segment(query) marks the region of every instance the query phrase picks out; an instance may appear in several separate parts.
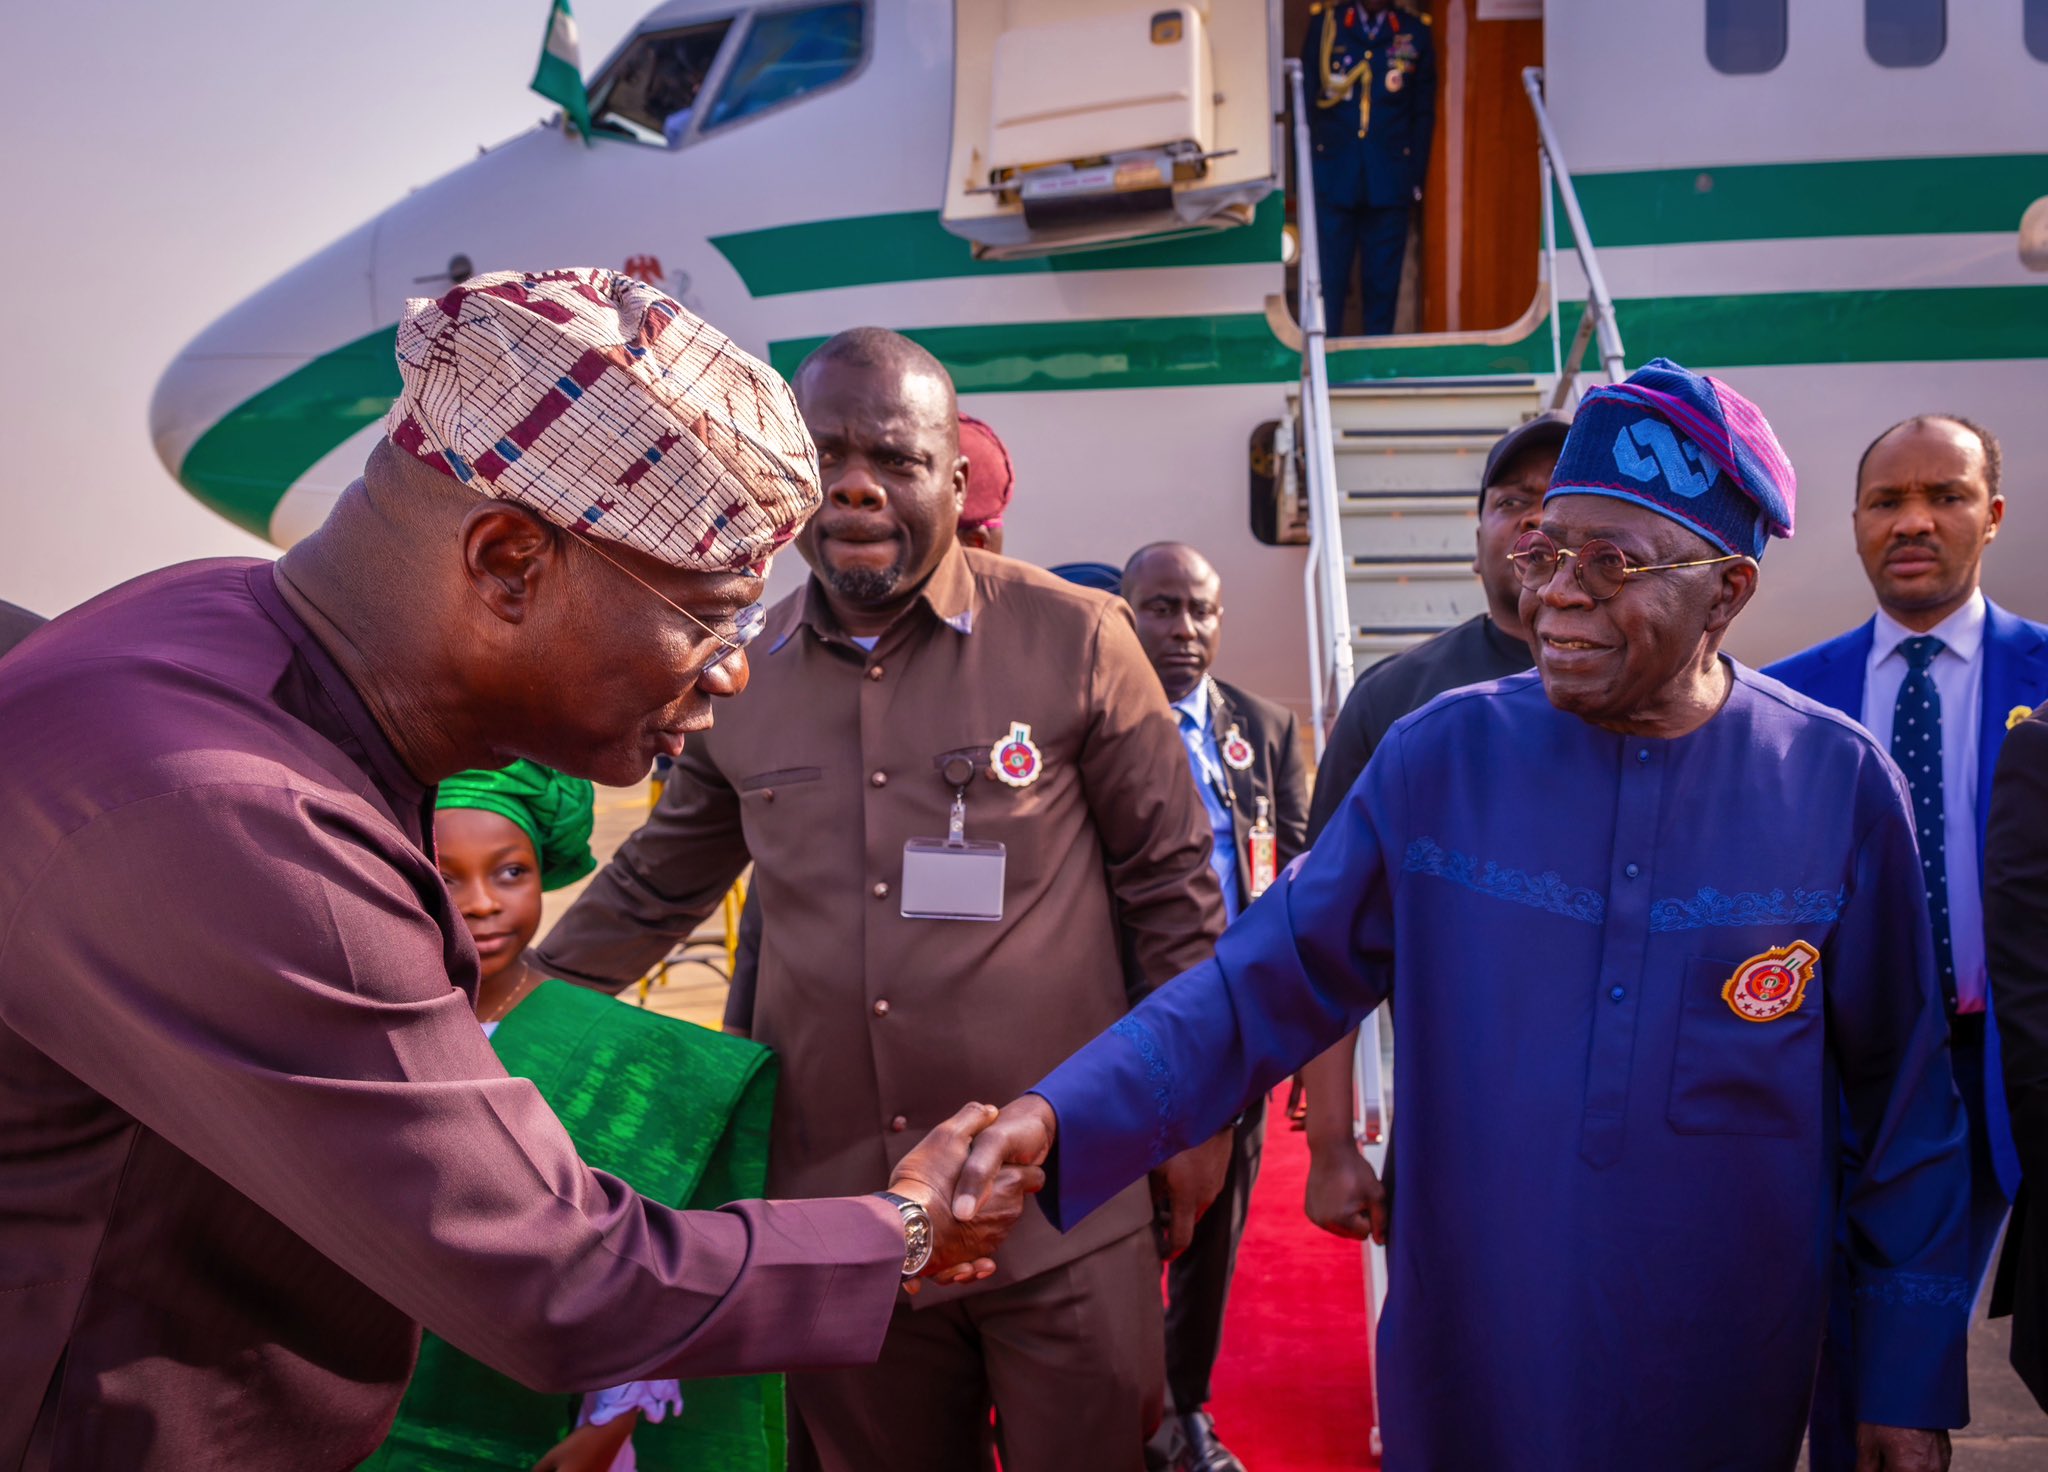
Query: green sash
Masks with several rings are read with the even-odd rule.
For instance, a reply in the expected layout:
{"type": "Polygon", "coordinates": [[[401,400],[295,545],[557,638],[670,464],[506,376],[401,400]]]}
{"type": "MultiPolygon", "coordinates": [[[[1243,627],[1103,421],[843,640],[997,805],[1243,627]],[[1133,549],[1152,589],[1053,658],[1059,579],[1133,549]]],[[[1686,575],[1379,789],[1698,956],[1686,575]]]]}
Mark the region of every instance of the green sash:
{"type": "MultiPolygon", "coordinates": [[[[491,1041],[508,1073],[533,1081],[589,1165],[620,1177],[651,1200],[701,1210],[764,1194],[776,1068],[772,1053],[759,1045],[628,1005],[565,982],[550,980],[537,987],[499,1026],[491,1041]]],[[[361,1468],[382,1472],[480,1472],[529,1468],[572,1428],[578,1399],[535,1394],[426,1333],[413,1379],[387,1441],[361,1468]]],[[[632,1442],[641,1472],[779,1472],[786,1466],[782,1377],[754,1376],[683,1383],[684,1412],[637,1428],[632,1442]]]]}

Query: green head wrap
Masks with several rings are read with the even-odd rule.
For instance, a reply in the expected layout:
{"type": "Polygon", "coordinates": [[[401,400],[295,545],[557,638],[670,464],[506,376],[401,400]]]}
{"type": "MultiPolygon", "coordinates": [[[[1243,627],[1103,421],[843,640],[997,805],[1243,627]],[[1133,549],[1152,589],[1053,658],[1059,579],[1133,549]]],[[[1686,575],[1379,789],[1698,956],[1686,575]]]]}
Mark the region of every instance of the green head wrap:
{"type": "Polygon", "coordinates": [[[467,770],[445,779],[439,786],[436,807],[478,809],[502,815],[523,830],[532,841],[540,863],[543,889],[554,890],[592,873],[596,866],[590,847],[594,821],[594,789],[591,781],[570,777],[523,758],[498,771],[467,770]]]}

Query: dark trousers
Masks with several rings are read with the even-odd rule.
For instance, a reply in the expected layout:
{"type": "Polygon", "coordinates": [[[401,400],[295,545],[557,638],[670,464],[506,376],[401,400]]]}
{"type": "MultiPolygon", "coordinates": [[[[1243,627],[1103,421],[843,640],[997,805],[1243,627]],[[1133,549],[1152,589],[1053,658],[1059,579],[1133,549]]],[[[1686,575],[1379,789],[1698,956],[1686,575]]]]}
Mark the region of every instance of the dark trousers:
{"type": "Polygon", "coordinates": [[[1212,1373],[1218,1357],[1227,1303],[1238,1251],[1261,1158],[1267,1107],[1262,1098],[1243,1118],[1235,1131],[1232,1155],[1222,1192],[1197,1226],[1191,1245],[1167,1270],[1168,1303],[1165,1319],[1167,1383],[1173,1410],[1181,1415],[1201,1410],[1210,1398],[1212,1373]]]}
{"type": "Polygon", "coordinates": [[[830,1471],[968,1472],[988,1466],[990,1407],[996,1412],[995,1440],[1006,1472],[1140,1472],[1145,1441],[1160,1419],[1164,1395],[1160,1262],[1151,1227],[1019,1283],[920,1309],[900,1302],[874,1366],[788,1376],[793,1467],[830,1471]]]}
{"type": "MultiPolygon", "coordinates": [[[[1809,1472],[1855,1472],[1856,1434],[1853,1292],[1848,1259],[1838,1242],[1834,1256],[1828,1315],[1809,1422],[1809,1472]]],[[[1984,1116],[1984,1030],[1982,1013],[1956,1017],[1951,1051],[1956,1082],[1968,1122],[1971,1196],[1969,1204],[1970,1282],[1973,1295],[1981,1283],[2009,1206],[1993,1168],[1984,1116]]]]}
{"type": "Polygon", "coordinates": [[[1413,206],[1339,208],[1318,202],[1316,216],[1327,331],[1333,336],[1342,335],[1354,260],[1359,260],[1365,335],[1392,334],[1413,206]]]}

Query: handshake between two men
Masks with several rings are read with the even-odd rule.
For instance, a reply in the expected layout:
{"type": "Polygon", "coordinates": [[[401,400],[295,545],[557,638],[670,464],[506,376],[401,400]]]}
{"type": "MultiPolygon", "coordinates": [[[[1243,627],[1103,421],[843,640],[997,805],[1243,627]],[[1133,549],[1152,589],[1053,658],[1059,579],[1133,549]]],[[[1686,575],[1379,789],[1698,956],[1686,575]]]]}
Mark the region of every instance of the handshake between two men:
{"type": "MultiPolygon", "coordinates": [[[[928,1134],[897,1166],[888,1189],[924,1208],[931,1221],[932,1250],[922,1275],[944,1285],[986,1279],[997,1269],[994,1256],[1022,1214],[1026,1199],[1045,1185],[1044,1163],[1052,1147],[1057,1121],[1050,1104],[1031,1093],[1000,1110],[982,1103],[967,1104],[928,1134]]],[[[905,1289],[915,1294],[921,1283],[912,1279],[905,1289]]]]}

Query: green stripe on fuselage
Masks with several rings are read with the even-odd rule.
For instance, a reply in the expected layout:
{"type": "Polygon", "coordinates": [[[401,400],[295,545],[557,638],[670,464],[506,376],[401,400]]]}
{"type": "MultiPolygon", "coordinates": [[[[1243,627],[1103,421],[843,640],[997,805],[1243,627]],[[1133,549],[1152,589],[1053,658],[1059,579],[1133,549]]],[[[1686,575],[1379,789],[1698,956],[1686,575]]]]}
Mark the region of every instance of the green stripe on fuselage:
{"type": "Polygon", "coordinates": [[[195,497],[246,530],[267,538],[271,516],[286,490],[327,453],[385,413],[401,388],[395,357],[395,325],[377,331],[315,359],[248,399],[204,432],[179,466],[178,479],[195,497]]]}
{"type": "MultiPolygon", "coordinates": [[[[2048,192],[2048,154],[2025,154],[1785,163],[1635,172],[1574,174],[1574,183],[1595,245],[1600,249],[1757,240],[2017,231],[2024,209],[2048,192]]],[[[1560,246],[1571,243],[1571,229],[1560,208],[1557,223],[1560,246]]]]}
{"type": "Polygon", "coordinates": [[[1263,199],[1249,225],[1197,230],[1125,245],[1009,260],[977,260],[968,241],[945,230],[936,211],[915,211],[809,222],[712,237],[710,243],[726,256],[753,297],[932,279],[1087,271],[1165,269],[1255,264],[1280,265],[1284,199],[1276,192],[1263,199]]]}
{"type": "MultiPolygon", "coordinates": [[[[1644,299],[1619,303],[1620,323],[1632,363],[1665,354],[1697,368],[1840,363],[2034,359],[2048,357],[2048,285],[1644,299]]],[[[1074,391],[1287,383],[1299,376],[1298,356],[1274,338],[1260,313],[1202,316],[1076,320],[906,329],[945,363],[963,392],[1074,391]]],[[[308,364],[252,397],[200,437],[178,474],[192,494],[249,530],[264,536],[279,498],[323,455],[384,413],[400,387],[393,355],[394,328],[383,329],[308,364]]],[[[1548,326],[1509,345],[1434,344],[1349,350],[1331,354],[1332,381],[1549,372],[1548,326]]],[[[787,376],[823,338],[772,342],[770,360],[787,376]]],[[[1580,312],[1576,303],[1561,313],[1567,340],[1580,312]]]]}
{"type": "MultiPolygon", "coordinates": [[[[1617,315],[1633,363],[1666,354],[1696,368],[1784,364],[2048,358],[2048,286],[1794,293],[1651,299],[1619,302],[1617,315]]],[[[1097,390],[1286,382],[1299,374],[1298,356],[1274,339],[1260,314],[1088,320],[903,329],[945,363],[962,392],[1097,390]]],[[[1329,362],[1332,381],[1550,372],[1551,354],[1547,324],[1521,341],[1506,345],[1436,344],[1334,351],[1329,362]]],[[[786,376],[824,339],[815,337],[771,343],[771,363],[786,376]]],[[[1574,332],[1580,308],[1574,303],[1561,313],[1564,337],[1574,332]]]]}

